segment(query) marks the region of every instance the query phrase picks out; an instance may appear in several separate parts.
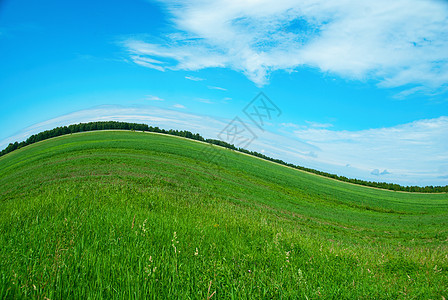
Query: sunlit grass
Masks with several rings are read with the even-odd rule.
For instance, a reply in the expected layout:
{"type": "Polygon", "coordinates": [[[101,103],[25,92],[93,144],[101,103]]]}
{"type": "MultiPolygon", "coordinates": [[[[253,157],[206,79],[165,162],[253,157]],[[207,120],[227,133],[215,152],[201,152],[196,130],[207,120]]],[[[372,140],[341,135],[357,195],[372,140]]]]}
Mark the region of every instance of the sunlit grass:
{"type": "Polygon", "coordinates": [[[0,158],[0,298],[27,297],[56,299],[75,298],[104,298],[211,299],[278,298],[329,299],[358,298],[373,299],[408,298],[441,299],[448,295],[448,196],[444,194],[407,194],[356,186],[312,175],[223,149],[226,158],[216,164],[209,162],[202,152],[205,144],[174,137],[138,132],[90,132],[60,137],[28,146],[0,158]]]}

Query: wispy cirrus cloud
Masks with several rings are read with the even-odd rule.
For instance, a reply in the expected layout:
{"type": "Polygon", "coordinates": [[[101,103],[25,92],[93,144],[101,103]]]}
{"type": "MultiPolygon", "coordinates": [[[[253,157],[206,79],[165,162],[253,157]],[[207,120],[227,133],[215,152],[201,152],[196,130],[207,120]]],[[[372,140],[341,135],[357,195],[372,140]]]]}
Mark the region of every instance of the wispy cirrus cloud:
{"type": "Polygon", "coordinates": [[[333,127],[333,124],[329,123],[322,123],[311,121],[305,121],[310,127],[317,128],[328,128],[333,127]]]}
{"type": "Polygon", "coordinates": [[[204,81],[205,79],[199,77],[191,76],[185,76],[186,79],[193,81],[204,81]]]}
{"type": "Polygon", "coordinates": [[[180,104],[176,104],[172,105],[172,107],[182,109],[186,109],[186,107],[184,105],[180,104]]]}
{"type": "Polygon", "coordinates": [[[311,128],[328,128],[333,127],[333,124],[329,123],[321,123],[313,121],[309,121],[305,120],[305,124],[307,125],[301,125],[289,122],[287,123],[280,123],[280,127],[281,126],[285,128],[294,128],[298,129],[300,128],[304,129],[311,128]]]}
{"type": "Polygon", "coordinates": [[[296,124],[289,122],[287,123],[280,123],[280,126],[287,128],[299,128],[300,126],[296,124]]]}
{"type": "Polygon", "coordinates": [[[163,66],[163,63],[164,62],[153,59],[146,57],[134,55],[132,55],[131,58],[134,62],[135,63],[144,67],[151,68],[156,70],[163,71],[165,70],[163,66]]]}
{"type": "Polygon", "coordinates": [[[164,99],[157,96],[151,95],[147,95],[145,99],[151,101],[165,101],[164,99]]]}
{"type": "Polygon", "coordinates": [[[221,0],[209,2],[198,0],[161,0],[173,22],[173,34],[166,36],[165,42],[158,43],[132,38],[123,41],[123,45],[135,63],[159,70],[197,70],[214,67],[229,68],[243,73],[259,87],[267,83],[272,72],[278,70],[290,71],[305,66],[313,67],[346,78],[358,80],[374,79],[383,87],[399,87],[409,85],[421,86],[432,91],[447,85],[448,79],[448,2],[433,0],[362,1],[350,0],[339,1],[311,0],[298,1],[280,0],[274,2],[267,0],[241,1],[233,0],[221,0]]]}
{"type": "Polygon", "coordinates": [[[208,104],[210,104],[214,103],[214,102],[208,99],[202,98],[198,98],[197,101],[208,104]]]}
{"type": "Polygon", "coordinates": [[[216,86],[208,86],[209,89],[219,90],[223,91],[227,91],[227,89],[225,88],[220,87],[216,86]]]}

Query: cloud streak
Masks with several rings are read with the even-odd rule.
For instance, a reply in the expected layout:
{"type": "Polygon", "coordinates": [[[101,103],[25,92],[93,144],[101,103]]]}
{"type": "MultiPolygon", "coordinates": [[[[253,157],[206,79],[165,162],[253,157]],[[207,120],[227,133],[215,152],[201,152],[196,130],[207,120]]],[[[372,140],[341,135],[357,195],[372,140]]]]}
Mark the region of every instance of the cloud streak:
{"type": "Polygon", "coordinates": [[[147,95],[146,98],[147,100],[152,101],[163,101],[165,100],[157,96],[151,95],[147,95]]]}
{"type": "Polygon", "coordinates": [[[173,107],[176,108],[182,109],[186,109],[186,107],[184,105],[180,104],[174,104],[173,107]]]}
{"type": "Polygon", "coordinates": [[[229,68],[242,73],[259,86],[267,84],[271,73],[277,70],[291,71],[304,66],[316,68],[325,73],[335,74],[348,79],[360,80],[375,79],[381,87],[402,87],[410,84],[423,87],[412,91],[433,90],[446,87],[448,80],[448,4],[444,1],[399,0],[390,2],[386,0],[368,1],[345,0],[341,1],[307,0],[302,1],[280,0],[274,2],[267,0],[242,1],[234,0],[220,0],[209,2],[197,0],[166,0],[160,2],[165,6],[173,23],[173,33],[166,36],[164,42],[158,43],[132,38],[122,41],[134,63],[158,70],[197,70],[214,67],[229,68]]]}
{"type": "Polygon", "coordinates": [[[193,76],[185,76],[186,79],[193,81],[204,81],[205,79],[193,76]]]}
{"type": "Polygon", "coordinates": [[[211,89],[223,91],[227,91],[227,89],[225,88],[220,87],[216,86],[208,86],[209,89],[211,89]]]}

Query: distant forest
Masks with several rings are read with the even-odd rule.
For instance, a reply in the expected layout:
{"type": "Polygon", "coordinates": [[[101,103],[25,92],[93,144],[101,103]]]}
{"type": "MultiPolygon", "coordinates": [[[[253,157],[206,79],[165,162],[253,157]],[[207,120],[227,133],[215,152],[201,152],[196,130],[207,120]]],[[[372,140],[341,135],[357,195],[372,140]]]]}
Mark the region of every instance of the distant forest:
{"type": "Polygon", "coordinates": [[[397,191],[432,193],[448,192],[448,186],[427,186],[423,187],[417,186],[404,186],[396,184],[383,182],[375,182],[349,178],[300,166],[285,162],[279,159],[275,159],[254,151],[250,151],[246,149],[236,147],[232,144],[227,143],[223,141],[212,139],[204,139],[201,135],[192,133],[188,131],[168,130],[162,129],[144,124],[110,121],[103,121],[99,122],[94,122],[75,124],[67,126],[59,127],[49,130],[44,131],[29,137],[26,141],[11,143],[3,150],[0,153],[0,157],[15,150],[34,143],[51,138],[72,133],[101,130],[107,130],[114,129],[153,132],[183,137],[194,140],[202,141],[244,153],[287,166],[293,168],[316,174],[346,182],[372,187],[397,191]]]}

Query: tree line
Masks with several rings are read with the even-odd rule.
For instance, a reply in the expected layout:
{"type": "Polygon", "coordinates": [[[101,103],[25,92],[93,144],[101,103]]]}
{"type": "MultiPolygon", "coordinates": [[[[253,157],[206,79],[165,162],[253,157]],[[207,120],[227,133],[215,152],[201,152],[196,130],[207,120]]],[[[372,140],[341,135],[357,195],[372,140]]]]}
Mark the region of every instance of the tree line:
{"type": "Polygon", "coordinates": [[[236,151],[244,153],[293,168],[320,175],[342,181],[366,186],[391,190],[398,191],[432,193],[448,192],[448,185],[444,186],[427,186],[423,187],[417,186],[404,186],[397,184],[382,182],[378,182],[356,179],[329,173],[292,164],[279,159],[272,158],[255,151],[250,151],[246,149],[237,147],[224,141],[213,139],[205,139],[198,133],[193,134],[189,131],[169,130],[162,129],[145,124],[110,121],[100,121],[96,122],[74,124],[67,126],[57,127],[53,129],[44,131],[33,135],[24,141],[20,142],[11,143],[4,149],[0,153],[0,157],[15,150],[34,143],[51,138],[63,135],[80,132],[117,129],[122,130],[130,130],[161,133],[201,141],[220,146],[236,151]]]}

